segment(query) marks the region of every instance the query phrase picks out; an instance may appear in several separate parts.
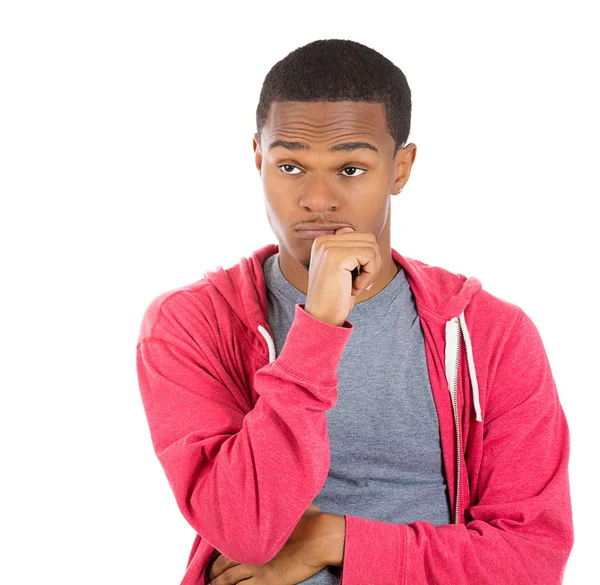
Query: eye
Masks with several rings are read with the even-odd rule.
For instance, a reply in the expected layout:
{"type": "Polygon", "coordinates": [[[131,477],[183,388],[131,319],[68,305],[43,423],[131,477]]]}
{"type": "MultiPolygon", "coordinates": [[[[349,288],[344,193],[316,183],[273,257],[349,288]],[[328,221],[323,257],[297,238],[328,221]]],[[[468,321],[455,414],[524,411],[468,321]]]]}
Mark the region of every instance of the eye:
{"type": "MultiPolygon", "coordinates": [[[[349,169],[358,170],[362,172],[361,174],[367,171],[363,170],[365,169],[361,169],[357,167],[349,166],[350,167],[345,167],[343,170],[349,169]]],[[[355,176],[359,176],[361,175],[352,174],[351,177],[355,176]]],[[[345,176],[349,176],[347,175],[342,175],[345,176]]]]}
{"type": "MultiPolygon", "coordinates": [[[[343,169],[343,171],[350,169],[357,170],[361,171],[361,174],[365,173],[366,171],[357,167],[352,166],[348,166],[343,169]]],[[[294,165],[290,164],[281,164],[283,165],[278,165],[278,168],[288,167],[295,168],[299,168],[294,165]]],[[[284,171],[284,174],[292,175],[296,175],[300,173],[293,173],[284,171]]],[[[342,176],[349,177],[359,176],[361,175],[352,174],[350,175],[344,175],[342,176]]]]}
{"type": "MultiPolygon", "coordinates": [[[[283,165],[278,165],[278,168],[288,167],[299,168],[294,166],[296,165],[286,164],[281,164],[283,165]]],[[[294,174],[292,173],[284,172],[284,174],[294,174]]]]}

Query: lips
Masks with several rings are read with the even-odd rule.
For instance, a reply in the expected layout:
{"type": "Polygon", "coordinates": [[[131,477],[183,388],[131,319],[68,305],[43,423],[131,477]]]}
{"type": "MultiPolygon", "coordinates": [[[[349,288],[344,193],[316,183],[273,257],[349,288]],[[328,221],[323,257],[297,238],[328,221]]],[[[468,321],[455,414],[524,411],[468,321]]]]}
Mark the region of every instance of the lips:
{"type": "Polygon", "coordinates": [[[334,235],[336,230],[332,229],[330,230],[298,230],[300,237],[304,239],[314,239],[319,236],[326,235],[334,235]]]}
{"type": "Polygon", "coordinates": [[[304,223],[296,226],[296,230],[300,231],[307,230],[313,231],[320,230],[335,230],[344,227],[350,227],[346,224],[342,224],[334,223],[329,224],[321,223],[304,223]]]}

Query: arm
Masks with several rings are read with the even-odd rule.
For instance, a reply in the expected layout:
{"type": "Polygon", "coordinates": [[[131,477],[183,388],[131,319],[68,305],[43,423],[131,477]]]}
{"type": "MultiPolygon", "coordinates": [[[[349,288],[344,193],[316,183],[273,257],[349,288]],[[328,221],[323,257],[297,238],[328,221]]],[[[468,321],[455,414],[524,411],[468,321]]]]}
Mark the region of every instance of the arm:
{"type": "Polygon", "coordinates": [[[329,565],[343,568],[344,554],[344,547],[346,531],[346,523],[345,516],[326,512],[321,512],[318,517],[318,527],[315,532],[319,537],[318,545],[314,548],[318,557],[314,560],[316,565],[329,565]]]}
{"type": "Polygon", "coordinates": [[[344,543],[346,539],[346,517],[338,514],[332,514],[328,512],[324,512],[319,518],[323,524],[322,533],[326,535],[323,544],[320,548],[321,555],[320,559],[324,565],[330,565],[342,568],[344,567],[344,543]]]}
{"type": "MultiPolygon", "coordinates": [[[[539,333],[528,316],[521,312],[507,340],[489,392],[485,418],[483,459],[479,473],[477,501],[466,513],[470,519],[466,524],[438,526],[422,521],[401,525],[346,515],[341,585],[359,585],[370,583],[424,585],[430,583],[460,583],[464,585],[520,584],[531,583],[560,584],[573,543],[573,528],[568,478],[569,436],[567,424],[539,333]]],[[[339,527],[330,524],[332,532],[338,534],[334,549],[338,552],[328,559],[339,560],[340,536],[339,527]]]]}
{"type": "Polygon", "coordinates": [[[182,514],[199,535],[232,560],[257,565],[266,563],[282,548],[307,508],[325,483],[331,459],[325,412],[337,402],[337,368],[353,327],[348,322],[338,327],[324,323],[305,312],[303,305],[296,305],[295,318],[279,358],[255,372],[254,385],[259,397],[252,409],[249,389],[239,387],[239,380],[223,361],[223,347],[234,333],[226,330],[229,314],[217,324],[212,301],[203,306],[196,297],[184,292],[153,303],[145,314],[137,350],[137,371],[141,395],[155,451],[165,472],[182,514]]]}

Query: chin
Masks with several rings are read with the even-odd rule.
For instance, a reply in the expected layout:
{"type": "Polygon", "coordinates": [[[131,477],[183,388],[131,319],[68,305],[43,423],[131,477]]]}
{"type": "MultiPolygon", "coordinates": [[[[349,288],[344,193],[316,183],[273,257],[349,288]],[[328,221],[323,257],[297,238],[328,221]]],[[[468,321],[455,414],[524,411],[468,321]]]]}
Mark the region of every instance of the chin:
{"type": "Polygon", "coordinates": [[[283,248],[287,251],[287,256],[292,258],[301,266],[308,272],[310,267],[311,255],[310,250],[307,257],[306,254],[307,253],[306,249],[298,250],[294,250],[294,247],[287,244],[287,242],[282,246],[282,240],[278,240],[278,244],[280,256],[283,248]]]}
{"type": "Polygon", "coordinates": [[[305,257],[301,257],[297,259],[297,261],[308,273],[310,266],[310,261],[311,257],[310,256],[306,258],[305,257]]]}
{"type": "Polygon", "coordinates": [[[297,258],[297,262],[307,271],[309,271],[310,263],[310,256],[308,257],[304,257],[302,256],[297,258]]]}

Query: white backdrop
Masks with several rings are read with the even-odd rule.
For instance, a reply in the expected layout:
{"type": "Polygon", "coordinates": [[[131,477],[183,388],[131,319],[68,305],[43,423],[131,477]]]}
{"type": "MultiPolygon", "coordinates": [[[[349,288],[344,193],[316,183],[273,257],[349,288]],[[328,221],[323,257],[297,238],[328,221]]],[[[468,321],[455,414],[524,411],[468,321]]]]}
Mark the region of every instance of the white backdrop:
{"type": "Polygon", "coordinates": [[[113,1],[31,2],[20,0],[0,4],[0,167],[2,271],[1,332],[2,557],[0,580],[8,584],[179,584],[195,534],[180,513],[153,449],[137,385],[134,348],[143,311],[155,295],[202,278],[204,270],[230,266],[268,242],[277,243],[265,216],[263,193],[251,146],[261,82],[272,65],[296,48],[318,38],[346,38],[367,44],[402,68],[413,91],[412,135],[419,153],[403,194],[392,198],[392,244],[401,254],[481,279],[484,289],[522,307],[537,325],[545,345],[571,431],[570,471],[576,542],[564,576],[566,585],[594,582],[600,520],[597,475],[599,442],[597,269],[599,91],[597,22],[593,17],[593,2],[509,1],[489,3],[475,1],[227,3],[217,8],[198,2],[113,1]]]}

